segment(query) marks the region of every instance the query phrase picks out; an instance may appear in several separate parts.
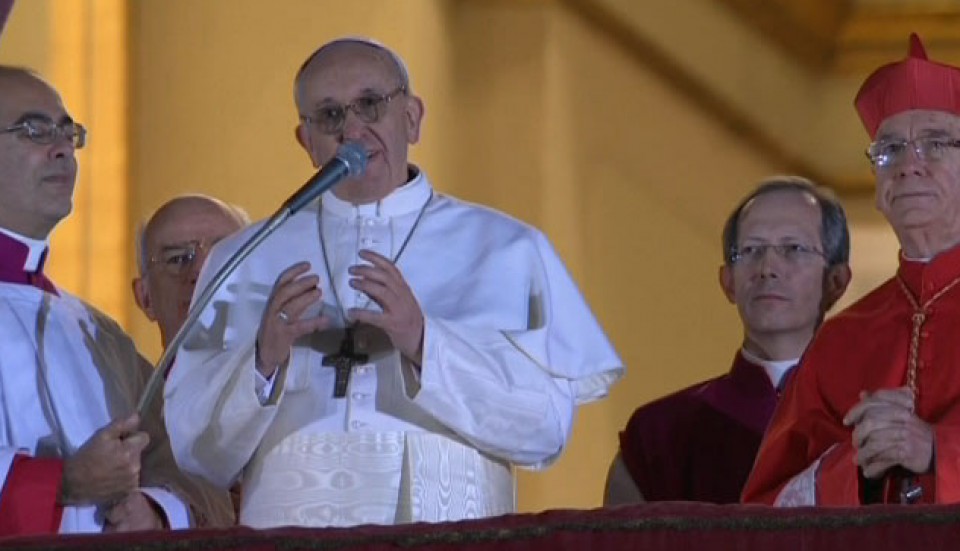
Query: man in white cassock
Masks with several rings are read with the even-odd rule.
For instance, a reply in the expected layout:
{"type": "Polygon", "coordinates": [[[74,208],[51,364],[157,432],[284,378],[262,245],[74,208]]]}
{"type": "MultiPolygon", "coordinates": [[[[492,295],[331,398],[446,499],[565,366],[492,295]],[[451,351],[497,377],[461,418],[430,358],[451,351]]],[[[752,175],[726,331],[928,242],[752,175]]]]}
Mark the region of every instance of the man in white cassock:
{"type": "MultiPolygon", "coordinates": [[[[316,167],[330,160],[344,141],[360,142],[368,153],[368,166],[360,178],[349,179],[294,216],[244,261],[215,297],[181,350],[166,386],[166,421],[179,465],[225,488],[242,472],[244,491],[239,523],[257,527],[288,525],[326,526],[455,520],[505,514],[517,510],[512,465],[544,468],[558,457],[568,439],[576,405],[603,397],[624,371],[620,361],[549,242],[539,231],[502,214],[437,193],[421,170],[407,162],[407,148],[418,141],[424,104],[412,92],[404,65],[393,52],[369,40],[341,39],[319,48],[302,66],[295,81],[295,99],[301,117],[296,136],[316,167]]],[[[212,252],[200,277],[199,290],[256,227],[223,241],[212,252]]]]}
{"type": "Polygon", "coordinates": [[[31,71],[0,65],[0,229],[0,481],[0,536],[178,528],[201,525],[229,525],[232,516],[227,494],[181,475],[175,466],[160,417],[160,404],[141,417],[136,414],[135,404],[152,368],[137,352],[129,337],[109,318],[52,283],[43,273],[50,231],[71,211],[77,166],[74,152],[85,144],[86,130],[70,118],[55,90],[31,71]]]}

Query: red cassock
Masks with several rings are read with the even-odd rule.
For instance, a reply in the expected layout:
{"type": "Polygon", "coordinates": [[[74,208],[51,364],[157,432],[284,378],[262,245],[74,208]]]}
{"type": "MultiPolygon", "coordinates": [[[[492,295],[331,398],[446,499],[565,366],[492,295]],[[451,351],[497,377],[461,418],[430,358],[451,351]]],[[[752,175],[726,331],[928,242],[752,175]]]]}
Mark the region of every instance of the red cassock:
{"type": "MultiPolygon", "coordinates": [[[[744,490],[743,501],[773,504],[785,485],[805,470],[813,479],[816,505],[848,506],[862,504],[867,485],[854,461],[855,450],[852,444],[852,429],[842,425],[843,416],[860,400],[859,393],[907,385],[908,361],[915,309],[896,278],[892,278],[823,325],[807,351],[772,420],[758,454],[757,461],[744,490]],[[819,467],[807,469],[820,459],[819,467]]],[[[921,503],[960,503],[960,285],[950,287],[960,276],[960,247],[955,247],[926,263],[901,260],[898,274],[921,306],[942,291],[948,289],[926,309],[928,316],[919,331],[916,414],[934,428],[935,457],[931,471],[918,477],[923,490],[921,503]]],[[[883,481],[882,500],[886,503],[899,501],[899,473],[888,473],[883,481]]]]}
{"type": "Polygon", "coordinates": [[[739,353],[729,374],[690,387],[638,408],[620,435],[622,460],[645,500],[650,501],[676,500],[733,503],[739,500],[740,492],[753,464],[762,436],[776,404],[776,392],[763,368],[748,361],[739,353]]]}
{"type": "Polygon", "coordinates": [[[18,535],[57,534],[60,525],[63,508],[58,502],[58,497],[62,475],[63,463],[61,459],[27,457],[23,455],[16,455],[0,495],[0,536],[18,535]]]}

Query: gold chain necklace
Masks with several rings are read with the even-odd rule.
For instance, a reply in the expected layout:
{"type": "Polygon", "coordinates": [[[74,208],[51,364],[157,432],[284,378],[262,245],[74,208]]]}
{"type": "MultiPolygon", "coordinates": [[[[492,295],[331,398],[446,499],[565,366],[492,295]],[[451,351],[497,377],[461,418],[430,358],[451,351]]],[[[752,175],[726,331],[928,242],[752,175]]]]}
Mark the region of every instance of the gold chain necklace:
{"type": "Polygon", "coordinates": [[[928,309],[932,304],[960,283],[960,277],[955,278],[922,305],[918,301],[914,296],[899,273],[895,276],[901,289],[913,308],[912,323],[913,323],[908,358],[907,385],[911,390],[915,399],[919,397],[918,379],[919,361],[919,346],[922,326],[925,322],[929,313],[928,309]]]}

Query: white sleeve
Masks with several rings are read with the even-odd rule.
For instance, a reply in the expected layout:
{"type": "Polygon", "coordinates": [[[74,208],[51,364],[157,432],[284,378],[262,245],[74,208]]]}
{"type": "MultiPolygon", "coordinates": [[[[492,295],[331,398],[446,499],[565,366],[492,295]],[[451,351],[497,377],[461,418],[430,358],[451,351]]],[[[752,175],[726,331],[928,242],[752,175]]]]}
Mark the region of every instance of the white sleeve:
{"type": "Polygon", "coordinates": [[[148,487],[141,487],[139,490],[155,502],[163,511],[170,529],[174,530],[191,528],[190,518],[188,507],[174,494],[162,488],[148,487]]]}
{"type": "Polygon", "coordinates": [[[609,388],[623,373],[622,364],[564,267],[544,237],[538,236],[537,257],[531,272],[525,316],[529,326],[524,330],[506,331],[427,317],[425,321],[423,357],[418,392],[411,396],[414,402],[482,451],[520,465],[535,468],[547,466],[559,456],[569,437],[576,406],[605,396],[609,388]]]}
{"type": "Polygon", "coordinates": [[[774,502],[775,507],[794,507],[817,506],[817,492],[816,492],[820,466],[823,460],[838,444],[833,444],[816,460],[804,470],[793,477],[784,485],[774,502]]]}
{"type": "MultiPolygon", "coordinates": [[[[279,369],[271,386],[274,396],[268,396],[268,403],[262,403],[258,383],[259,372],[254,368],[253,345],[248,345],[206,355],[201,351],[180,352],[165,389],[165,420],[173,453],[179,466],[185,471],[195,474],[224,489],[228,488],[238,476],[257,448],[276,414],[278,400],[283,388],[286,368],[279,369]]],[[[265,383],[261,376],[259,382],[265,383]]]]}
{"type": "MultiPolygon", "coordinates": [[[[279,368],[271,382],[261,377],[254,362],[256,335],[270,287],[266,282],[260,282],[244,263],[217,292],[178,351],[175,365],[171,370],[164,389],[164,416],[171,447],[177,463],[182,470],[199,476],[226,490],[237,478],[256,450],[277,412],[277,405],[283,392],[286,368],[279,368]]],[[[201,271],[195,292],[194,301],[234,250],[220,242],[211,252],[201,271]]],[[[235,248],[240,241],[227,243],[235,248]]]]}
{"type": "Polygon", "coordinates": [[[273,372],[269,378],[264,377],[257,369],[255,372],[255,391],[261,405],[269,405],[272,393],[273,393],[280,369],[279,368],[273,372]]]}
{"type": "Polygon", "coordinates": [[[544,467],[558,457],[570,433],[575,406],[573,392],[569,381],[553,378],[497,331],[458,328],[453,324],[427,319],[425,325],[424,351],[418,391],[413,398],[414,402],[482,451],[517,464],[534,468],[544,467]]]}

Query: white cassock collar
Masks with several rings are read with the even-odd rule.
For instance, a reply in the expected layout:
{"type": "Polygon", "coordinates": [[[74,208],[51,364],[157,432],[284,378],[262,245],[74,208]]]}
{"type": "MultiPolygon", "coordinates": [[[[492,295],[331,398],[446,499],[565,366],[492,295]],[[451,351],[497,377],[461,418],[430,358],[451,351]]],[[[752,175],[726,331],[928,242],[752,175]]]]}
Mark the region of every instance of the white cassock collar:
{"type": "Polygon", "coordinates": [[[376,202],[358,205],[344,201],[336,197],[331,190],[326,192],[322,195],[322,206],[324,213],[328,212],[336,216],[348,219],[354,219],[358,217],[394,217],[418,211],[422,208],[432,192],[430,185],[422,170],[416,169],[416,175],[404,185],[396,189],[383,199],[376,202]]]}
{"type": "Polygon", "coordinates": [[[742,355],[750,362],[760,366],[764,369],[774,388],[779,388],[781,380],[787,371],[794,366],[799,363],[799,358],[775,361],[773,360],[764,360],[751,353],[744,348],[741,348],[742,355]]]}

